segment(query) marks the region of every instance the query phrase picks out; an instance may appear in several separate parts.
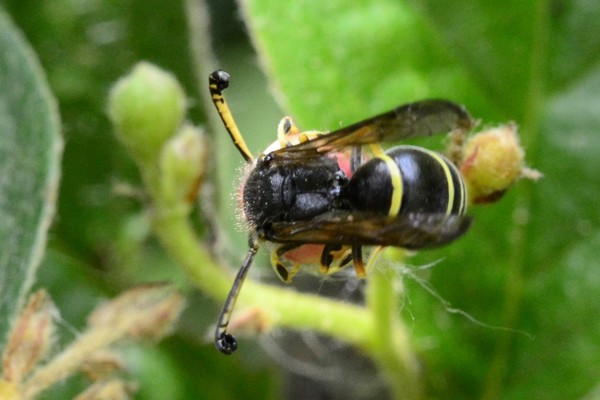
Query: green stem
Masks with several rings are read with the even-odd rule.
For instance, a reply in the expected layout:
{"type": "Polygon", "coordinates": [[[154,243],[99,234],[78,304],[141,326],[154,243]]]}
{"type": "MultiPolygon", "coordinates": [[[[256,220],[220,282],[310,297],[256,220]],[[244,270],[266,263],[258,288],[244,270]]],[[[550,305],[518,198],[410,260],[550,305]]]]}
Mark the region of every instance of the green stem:
{"type": "Polygon", "coordinates": [[[381,268],[370,273],[367,289],[367,306],[373,317],[373,328],[372,355],[389,382],[394,398],[399,399],[417,399],[422,398],[422,383],[419,376],[417,359],[411,350],[408,332],[399,318],[398,299],[398,294],[403,291],[401,278],[393,268],[381,268]]]}
{"type": "MultiPolygon", "coordinates": [[[[363,348],[369,348],[371,327],[371,319],[366,310],[361,307],[312,295],[304,294],[271,285],[262,284],[247,280],[241,292],[238,307],[258,307],[261,312],[271,326],[282,326],[292,328],[310,329],[333,336],[363,348]]],[[[224,301],[231,285],[232,277],[223,266],[219,265],[209,256],[209,252],[201,247],[193,229],[187,218],[187,213],[157,208],[155,214],[153,226],[156,234],[164,246],[184,270],[197,287],[218,301],[224,301]]]]}
{"type": "Polygon", "coordinates": [[[231,279],[225,268],[216,265],[210,256],[208,250],[202,248],[200,241],[196,236],[185,212],[165,212],[165,210],[157,209],[153,219],[153,226],[155,233],[163,245],[190,278],[194,285],[216,299],[225,299],[231,284],[231,279]]]}
{"type": "MultiPolygon", "coordinates": [[[[259,283],[249,280],[244,284],[237,307],[257,307],[270,326],[276,326],[300,329],[310,329],[350,343],[372,354],[389,380],[393,392],[396,399],[419,399],[421,391],[415,357],[411,352],[407,332],[403,325],[398,322],[397,298],[394,288],[395,273],[391,268],[383,272],[377,271],[369,276],[367,308],[325,298],[315,295],[305,294],[284,288],[259,283]]],[[[153,226],[159,239],[168,251],[181,266],[195,285],[218,301],[224,300],[230,288],[232,276],[226,272],[226,268],[215,263],[206,250],[202,249],[185,212],[178,213],[157,208],[153,226]]]]}

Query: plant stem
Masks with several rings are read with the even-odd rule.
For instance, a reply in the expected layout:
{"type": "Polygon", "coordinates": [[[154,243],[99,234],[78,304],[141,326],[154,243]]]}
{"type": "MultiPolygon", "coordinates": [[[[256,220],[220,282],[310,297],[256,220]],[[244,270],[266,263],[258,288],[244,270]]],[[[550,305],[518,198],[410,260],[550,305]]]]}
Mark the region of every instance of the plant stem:
{"type": "Polygon", "coordinates": [[[157,208],[154,213],[153,226],[155,233],[163,245],[197,287],[215,299],[225,299],[231,284],[231,279],[226,269],[216,264],[209,255],[208,250],[202,248],[200,241],[196,236],[190,223],[187,213],[166,212],[157,208]]]}
{"type": "Polygon", "coordinates": [[[398,294],[403,291],[401,278],[393,268],[376,268],[370,273],[367,289],[367,306],[373,317],[372,355],[390,384],[390,388],[395,399],[422,399],[422,390],[416,357],[411,350],[408,332],[398,317],[399,313],[398,306],[398,294]]]}
{"type": "MultiPolygon", "coordinates": [[[[247,280],[240,295],[239,307],[257,307],[269,327],[276,326],[300,329],[308,329],[337,338],[354,345],[371,354],[388,379],[395,399],[420,399],[421,390],[416,359],[410,350],[408,335],[404,326],[398,321],[397,292],[394,287],[399,282],[395,271],[387,269],[382,271],[374,271],[369,277],[367,296],[367,308],[321,297],[316,295],[304,294],[283,288],[247,280]]],[[[154,230],[163,244],[192,280],[195,285],[215,299],[222,301],[228,293],[231,282],[231,275],[226,272],[226,268],[215,263],[202,247],[184,213],[170,213],[154,219],[154,230]]]]}
{"type": "MultiPolygon", "coordinates": [[[[366,310],[361,307],[323,298],[319,296],[304,294],[271,285],[257,283],[249,280],[244,284],[238,304],[243,307],[258,307],[270,325],[314,330],[324,334],[330,335],[366,349],[370,343],[371,319],[366,310]]],[[[216,300],[223,302],[231,285],[232,276],[228,273],[226,268],[214,262],[209,255],[208,251],[203,249],[190,224],[185,213],[178,213],[157,209],[153,227],[159,239],[168,251],[181,266],[196,286],[216,300]]]]}

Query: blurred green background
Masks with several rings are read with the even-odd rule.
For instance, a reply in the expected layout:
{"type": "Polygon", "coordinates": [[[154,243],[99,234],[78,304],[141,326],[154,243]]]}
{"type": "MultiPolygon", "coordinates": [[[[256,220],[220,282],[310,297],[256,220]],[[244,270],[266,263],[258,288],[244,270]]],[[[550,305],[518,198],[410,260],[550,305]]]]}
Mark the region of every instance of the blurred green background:
{"type": "MultiPolygon", "coordinates": [[[[420,97],[445,97],[465,104],[482,125],[516,121],[521,127],[528,163],[546,175],[539,183],[520,182],[498,204],[473,208],[475,223],[468,236],[452,246],[411,259],[416,266],[442,260],[419,278],[426,279],[436,295],[430,294],[419,280],[407,277],[402,313],[412,332],[415,350],[421,358],[427,393],[431,398],[600,399],[600,244],[598,199],[600,195],[600,8],[594,1],[511,1],[503,5],[483,2],[381,1],[367,3],[244,1],[244,17],[233,1],[210,1],[211,38],[220,67],[232,74],[232,87],[226,95],[252,151],[256,154],[275,138],[276,123],[287,112],[305,129],[332,129],[420,97]],[[244,21],[248,22],[260,54],[260,63],[248,40],[244,21]],[[454,313],[459,308],[484,325],[454,313]],[[277,106],[268,89],[274,89],[282,109],[277,106]]],[[[110,298],[136,283],[151,280],[175,280],[185,287],[185,278],[152,238],[141,200],[135,191],[140,181],[134,163],[115,139],[104,109],[111,84],[142,59],[174,72],[190,98],[189,116],[197,124],[207,123],[200,90],[206,90],[191,56],[185,1],[5,0],[3,5],[37,53],[59,104],[65,142],[58,210],[51,232],[46,259],[39,270],[37,286],[47,288],[61,311],[64,341],[84,326],[86,315],[99,300],[110,298]]],[[[369,362],[339,343],[305,333],[299,336],[276,333],[262,340],[264,347],[248,339],[235,357],[223,357],[211,346],[209,329],[221,307],[188,288],[189,303],[175,334],[160,344],[128,346],[126,352],[131,373],[140,384],[139,399],[372,398],[386,392],[369,362]],[[302,362],[291,353],[309,348],[317,360],[302,362]]],[[[236,229],[235,205],[231,198],[242,161],[222,128],[210,133],[216,153],[213,174],[219,214],[217,219],[225,234],[221,249],[236,269],[245,245],[244,233],[236,229]]],[[[325,293],[330,285],[334,295],[351,297],[353,290],[341,280],[311,282],[306,290],[325,293]]],[[[84,386],[76,379],[54,389],[43,398],[69,398],[84,386]]],[[[254,272],[258,276],[271,274],[264,261],[254,272]]],[[[198,231],[207,231],[197,215],[198,231]]]]}

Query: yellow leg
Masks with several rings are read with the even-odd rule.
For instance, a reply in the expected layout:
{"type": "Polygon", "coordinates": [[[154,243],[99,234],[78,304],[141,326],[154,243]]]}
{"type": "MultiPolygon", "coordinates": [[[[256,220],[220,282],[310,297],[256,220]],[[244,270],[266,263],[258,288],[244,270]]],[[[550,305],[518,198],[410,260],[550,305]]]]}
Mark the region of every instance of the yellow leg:
{"type": "Polygon", "coordinates": [[[320,262],[320,273],[326,275],[333,274],[348,265],[352,260],[351,251],[351,247],[332,244],[324,246],[320,262]]]}
{"type": "Polygon", "coordinates": [[[372,251],[369,256],[369,258],[366,265],[366,274],[370,273],[370,272],[378,258],[382,254],[386,247],[384,246],[376,246],[372,251]]]}
{"type": "Polygon", "coordinates": [[[385,152],[383,148],[377,143],[373,143],[369,145],[372,152],[375,157],[379,157],[383,155],[385,152]]]}
{"type": "Polygon", "coordinates": [[[359,278],[363,278],[366,276],[365,269],[362,257],[362,247],[359,245],[353,245],[352,248],[352,256],[356,274],[359,278]]]}
{"type": "Polygon", "coordinates": [[[310,131],[305,131],[300,134],[298,139],[298,143],[302,143],[313,139],[321,135],[327,134],[325,133],[320,131],[312,130],[310,131]]]}
{"type": "Polygon", "coordinates": [[[283,263],[281,257],[287,252],[299,246],[296,244],[289,244],[287,245],[280,245],[272,249],[270,253],[270,260],[273,268],[276,274],[284,283],[289,284],[302,266],[298,263],[283,263]],[[290,269],[289,264],[293,264],[290,269]]]}

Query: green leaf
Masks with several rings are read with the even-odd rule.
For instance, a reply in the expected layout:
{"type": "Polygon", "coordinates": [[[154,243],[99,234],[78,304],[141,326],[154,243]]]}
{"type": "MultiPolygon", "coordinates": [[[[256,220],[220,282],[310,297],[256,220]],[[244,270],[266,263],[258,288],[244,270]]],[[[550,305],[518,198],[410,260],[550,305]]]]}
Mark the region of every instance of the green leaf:
{"type": "Polygon", "coordinates": [[[440,43],[427,25],[427,21],[405,2],[391,1],[366,2],[349,7],[346,2],[309,0],[292,4],[266,0],[246,2],[246,12],[249,16],[253,33],[259,49],[265,49],[259,55],[265,63],[269,74],[285,97],[285,105],[293,111],[293,115],[308,129],[333,129],[341,123],[346,124],[389,109],[401,103],[426,97],[447,97],[457,99],[480,98],[480,94],[464,69],[440,43]]]}
{"type": "Polygon", "coordinates": [[[452,2],[382,0],[351,5],[341,0],[326,1],[308,0],[291,3],[269,0],[242,2],[256,48],[286,107],[304,129],[334,129],[409,101],[426,97],[445,97],[464,104],[484,125],[514,120],[519,124],[529,164],[546,175],[537,183],[521,181],[497,204],[472,208],[475,223],[466,237],[440,251],[422,253],[411,261],[417,265],[444,259],[417,281],[407,277],[408,292],[405,313],[414,328],[413,341],[426,365],[424,379],[428,392],[439,398],[577,398],[592,392],[600,380],[600,372],[594,356],[600,353],[600,328],[595,321],[598,309],[600,207],[596,206],[600,193],[600,113],[600,61],[600,3],[592,2],[510,1],[501,5],[480,0],[452,2]],[[440,299],[470,315],[464,319],[440,299]],[[431,295],[423,286],[429,285],[439,298],[431,295]]]}
{"type": "Polygon", "coordinates": [[[62,145],[59,133],[59,119],[56,104],[50,92],[37,59],[29,46],[4,13],[0,9],[0,170],[2,174],[0,181],[0,332],[3,341],[12,316],[17,312],[34,281],[36,270],[43,256],[47,233],[54,211],[57,195],[60,153],[62,145]]]}

